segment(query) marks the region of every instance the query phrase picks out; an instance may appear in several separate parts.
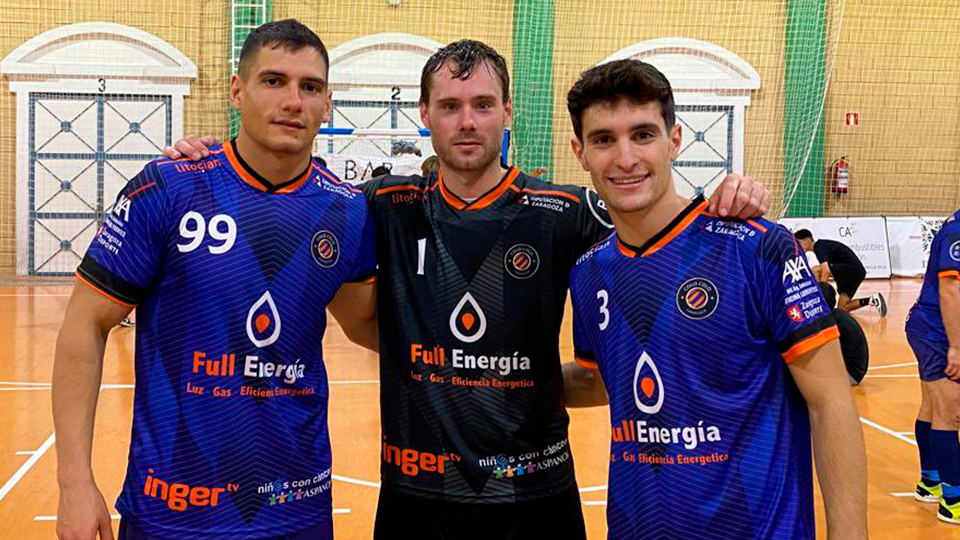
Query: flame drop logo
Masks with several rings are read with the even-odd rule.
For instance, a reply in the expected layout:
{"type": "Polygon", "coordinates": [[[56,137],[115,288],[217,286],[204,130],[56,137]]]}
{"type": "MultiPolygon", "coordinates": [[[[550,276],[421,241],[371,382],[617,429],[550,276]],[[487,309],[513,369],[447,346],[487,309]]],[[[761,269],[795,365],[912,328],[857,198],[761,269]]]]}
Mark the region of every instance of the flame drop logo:
{"type": "Polygon", "coordinates": [[[449,322],[451,331],[455,337],[464,342],[471,343],[478,341],[485,334],[486,324],[485,316],[479,305],[470,293],[466,292],[454,309],[451,314],[449,322]]]}
{"type": "Polygon", "coordinates": [[[247,336],[256,347],[261,348],[271,345],[279,338],[281,327],[280,315],[269,291],[266,291],[258,301],[252,305],[247,315],[246,326],[247,336]],[[264,336],[269,330],[269,335],[264,336]]]}
{"type": "Polygon", "coordinates": [[[635,403],[640,411],[649,414],[655,414],[661,409],[664,399],[664,389],[662,380],[655,364],[650,356],[645,351],[638,361],[635,370],[633,388],[635,403]]]}

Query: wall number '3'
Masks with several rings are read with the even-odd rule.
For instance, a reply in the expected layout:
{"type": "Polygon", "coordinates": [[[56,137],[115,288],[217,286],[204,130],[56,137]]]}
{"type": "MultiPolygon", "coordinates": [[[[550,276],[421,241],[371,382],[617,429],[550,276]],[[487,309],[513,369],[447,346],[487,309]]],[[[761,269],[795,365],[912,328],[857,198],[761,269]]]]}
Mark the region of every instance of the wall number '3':
{"type": "Polygon", "coordinates": [[[214,215],[207,224],[202,214],[191,211],[185,214],[181,220],[179,226],[180,235],[189,241],[185,244],[177,244],[178,250],[182,253],[192,252],[200,246],[208,231],[210,237],[215,241],[221,242],[217,245],[208,245],[208,249],[211,254],[223,254],[232,248],[236,239],[236,223],[231,216],[222,214],[214,215]]]}
{"type": "Polygon", "coordinates": [[[597,293],[597,299],[601,301],[599,309],[600,314],[603,318],[599,325],[599,329],[602,331],[606,329],[609,323],[610,315],[607,307],[609,299],[607,290],[599,290],[597,293]]]}

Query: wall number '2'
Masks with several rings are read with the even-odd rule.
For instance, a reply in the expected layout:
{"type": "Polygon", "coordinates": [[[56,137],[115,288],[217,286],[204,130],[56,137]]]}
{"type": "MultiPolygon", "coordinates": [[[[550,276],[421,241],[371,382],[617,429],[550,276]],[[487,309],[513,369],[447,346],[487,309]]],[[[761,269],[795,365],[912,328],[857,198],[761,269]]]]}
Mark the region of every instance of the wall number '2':
{"type": "Polygon", "coordinates": [[[609,323],[610,317],[609,312],[607,307],[609,299],[607,290],[599,290],[597,293],[597,299],[601,301],[599,309],[600,314],[603,318],[599,324],[599,328],[601,331],[605,330],[609,323]]]}
{"type": "Polygon", "coordinates": [[[209,231],[210,238],[221,243],[215,245],[208,245],[208,249],[211,254],[223,254],[232,248],[236,239],[236,223],[231,216],[222,214],[214,215],[207,224],[202,214],[191,211],[185,214],[181,220],[179,226],[180,235],[189,241],[185,244],[177,244],[178,250],[182,253],[192,252],[200,246],[209,231]]]}

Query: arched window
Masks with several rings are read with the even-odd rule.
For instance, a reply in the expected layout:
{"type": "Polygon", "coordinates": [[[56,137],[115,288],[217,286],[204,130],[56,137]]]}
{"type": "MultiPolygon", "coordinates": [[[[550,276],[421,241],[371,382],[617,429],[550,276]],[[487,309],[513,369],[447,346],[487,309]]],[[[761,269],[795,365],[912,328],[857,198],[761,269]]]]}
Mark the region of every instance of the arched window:
{"type": "Polygon", "coordinates": [[[708,196],[728,172],[742,173],[744,145],[744,110],[750,105],[751,92],[760,88],[760,77],[751,65],[731,51],[711,43],[691,39],[674,37],[649,40],[625,48],[604,59],[601,63],[619,59],[634,58],[654,65],[668,78],[674,91],[677,119],[683,130],[683,143],[677,160],[674,164],[674,179],[678,192],[686,196],[692,196],[701,191],[708,196]]]}
{"type": "Polygon", "coordinates": [[[26,41],[0,62],[0,72],[8,79],[11,92],[16,94],[17,118],[17,270],[19,275],[69,275],[74,271],[97,230],[99,221],[115,200],[117,193],[147,162],[160,156],[163,147],[182,137],[183,97],[190,92],[190,81],[198,76],[195,64],[170,44],[142,30],[114,23],[88,22],[55,28],[26,41]]]}

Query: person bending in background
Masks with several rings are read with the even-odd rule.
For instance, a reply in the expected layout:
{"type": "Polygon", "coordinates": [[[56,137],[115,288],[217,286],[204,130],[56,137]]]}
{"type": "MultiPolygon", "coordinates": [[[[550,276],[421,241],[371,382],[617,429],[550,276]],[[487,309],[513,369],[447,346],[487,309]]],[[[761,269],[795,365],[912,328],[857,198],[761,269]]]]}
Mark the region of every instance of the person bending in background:
{"type": "Polygon", "coordinates": [[[832,276],[836,282],[839,294],[838,303],[838,308],[848,312],[856,310],[868,305],[877,308],[881,317],[885,317],[887,312],[886,301],[882,294],[878,292],[868,297],[854,298],[856,292],[866,275],[866,271],[862,263],[854,252],[845,244],[832,240],[823,239],[815,241],[811,232],[806,229],[799,229],[794,235],[805,252],[813,251],[821,265],[812,268],[815,277],[818,282],[825,282],[832,276]]]}

